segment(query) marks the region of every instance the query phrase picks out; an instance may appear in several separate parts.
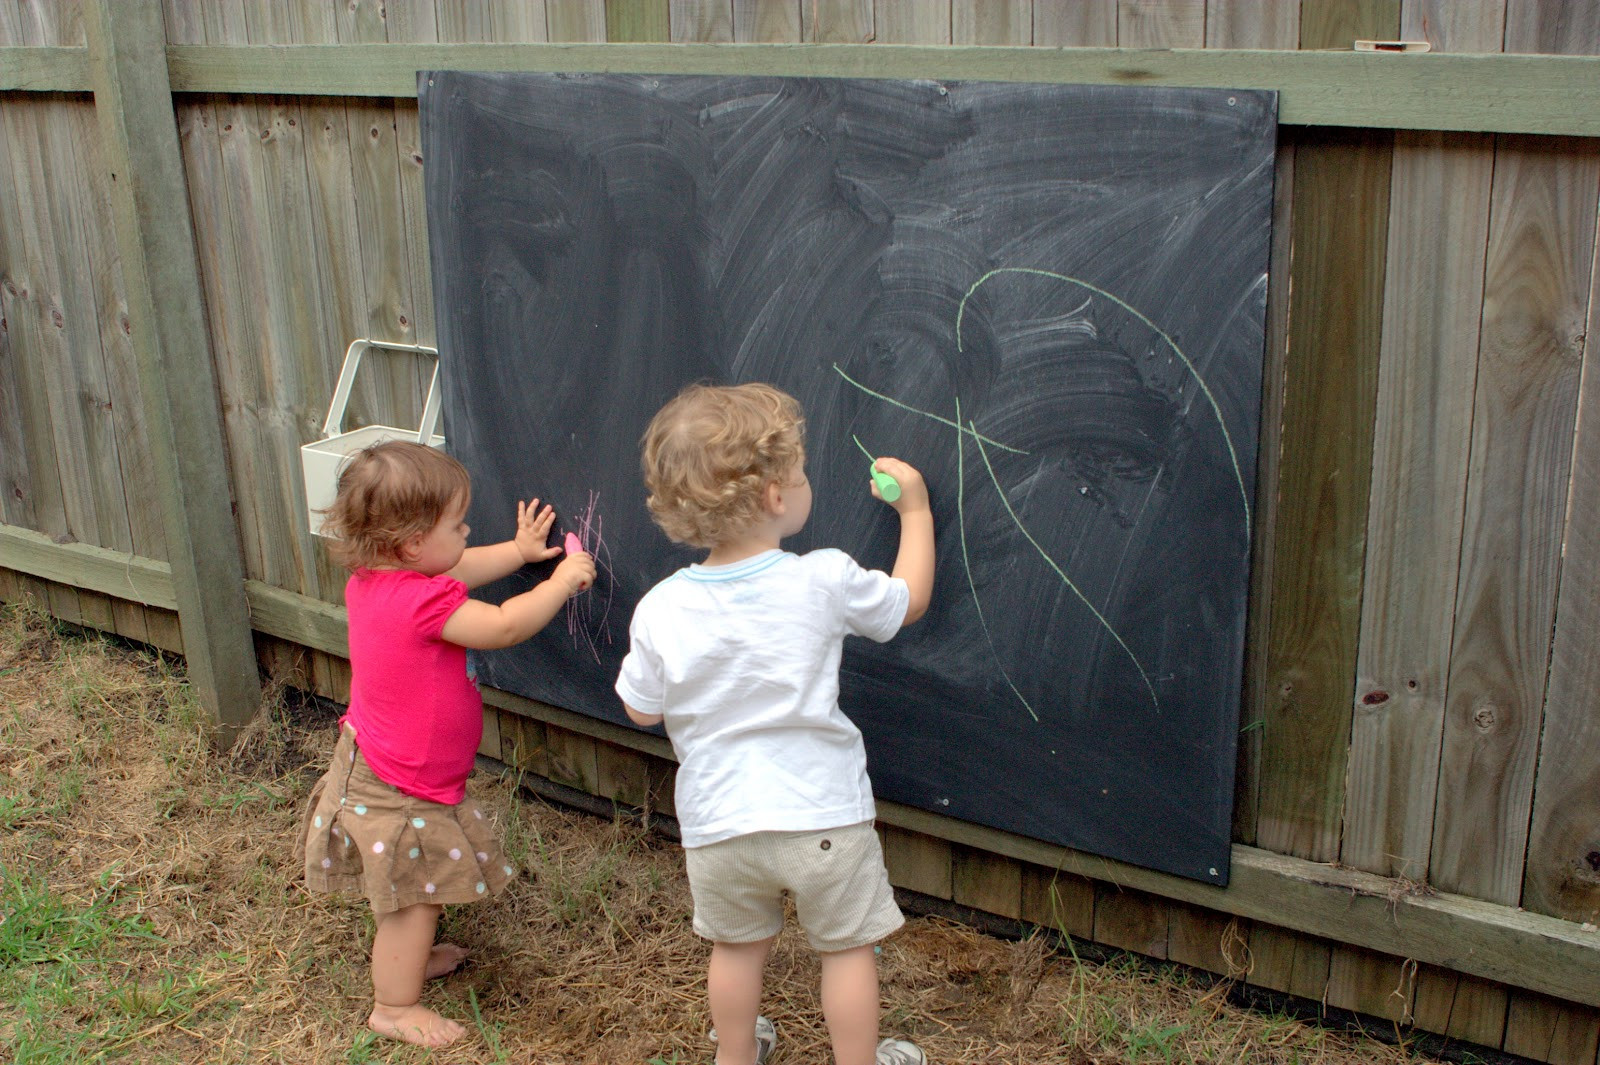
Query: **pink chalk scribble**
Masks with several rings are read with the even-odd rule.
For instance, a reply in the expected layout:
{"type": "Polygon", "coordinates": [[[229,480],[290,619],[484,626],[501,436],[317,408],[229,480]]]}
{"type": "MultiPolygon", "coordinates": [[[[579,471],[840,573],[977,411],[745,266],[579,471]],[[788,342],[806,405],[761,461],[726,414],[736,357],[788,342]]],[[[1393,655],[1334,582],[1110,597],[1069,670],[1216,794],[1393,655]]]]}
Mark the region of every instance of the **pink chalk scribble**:
{"type": "Polygon", "coordinates": [[[601,661],[598,649],[601,641],[608,645],[612,642],[608,622],[613,590],[611,556],[603,535],[603,521],[598,511],[599,495],[591,490],[587,506],[574,517],[564,539],[569,551],[574,540],[582,549],[593,556],[596,568],[596,579],[593,587],[569,599],[564,608],[568,633],[576,648],[586,647],[597,663],[601,661]],[[602,586],[605,590],[603,602],[596,604],[597,593],[602,586]]]}

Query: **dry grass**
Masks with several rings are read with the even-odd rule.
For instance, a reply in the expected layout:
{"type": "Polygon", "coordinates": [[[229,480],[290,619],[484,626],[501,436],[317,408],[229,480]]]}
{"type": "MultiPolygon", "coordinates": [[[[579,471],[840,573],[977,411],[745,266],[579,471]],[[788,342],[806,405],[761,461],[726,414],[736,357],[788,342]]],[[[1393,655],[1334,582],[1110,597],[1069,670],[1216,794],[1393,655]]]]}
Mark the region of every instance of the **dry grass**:
{"type": "MultiPolygon", "coordinates": [[[[231,756],[213,754],[178,668],[153,655],[99,640],[58,634],[46,620],[23,609],[0,607],[0,983],[0,1040],[19,1062],[400,1062],[709,1063],[703,979],[707,947],[693,935],[679,849],[623,821],[613,823],[519,798],[515,779],[475,777],[472,788],[500,820],[511,855],[529,872],[497,900],[446,912],[445,933],[474,952],[466,969],[430,987],[425,1001],[475,1029],[456,1046],[432,1053],[375,1039],[361,1027],[369,1004],[366,963],[370,918],[360,901],[313,899],[302,890],[291,847],[298,811],[334,738],[333,717],[312,711],[289,716],[276,698],[231,756]]],[[[883,947],[884,1030],[917,1039],[935,1063],[1243,1062],[1359,1065],[1410,1060],[1401,1049],[1234,1008],[1219,987],[1131,959],[1090,965],[1037,939],[1010,943],[935,919],[915,918],[883,947]]],[[[828,1061],[815,994],[817,963],[795,934],[774,951],[764,1008],[782,1034],[775,1065],[828,1061]]]]}

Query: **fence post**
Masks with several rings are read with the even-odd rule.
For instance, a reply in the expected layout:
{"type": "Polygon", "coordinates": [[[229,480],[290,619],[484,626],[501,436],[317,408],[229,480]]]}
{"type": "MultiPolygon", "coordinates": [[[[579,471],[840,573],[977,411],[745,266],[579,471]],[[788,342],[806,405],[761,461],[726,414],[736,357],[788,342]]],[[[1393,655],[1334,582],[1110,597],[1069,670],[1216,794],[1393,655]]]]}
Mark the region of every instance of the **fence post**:
{"type": "Polygon", "coordinates": [[[217,721],[219,742],[228,745],[260,706],[261,692],[244,583],[243,562],[233,510],[215,373],[203,311],[204,304],[166,56],[166,41],[161,0],[86,0],[83,7],[103,162],[107,166],[140,391],[146,411],[191,688],[217,721]]]}

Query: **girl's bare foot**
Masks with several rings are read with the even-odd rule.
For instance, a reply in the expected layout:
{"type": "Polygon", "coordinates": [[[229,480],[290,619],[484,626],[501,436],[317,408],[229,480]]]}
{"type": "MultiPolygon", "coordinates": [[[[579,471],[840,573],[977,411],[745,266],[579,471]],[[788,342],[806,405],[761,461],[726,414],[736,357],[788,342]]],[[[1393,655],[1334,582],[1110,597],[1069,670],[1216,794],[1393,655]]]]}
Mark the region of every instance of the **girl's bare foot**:
{"type": "Polygon", "coordinates": [[[368,1026],[380,1035],[401,1041],[429,1047],[440,1047],[450,1044],[466,1032],[462,1026],[417,1003],[404,1006],[388,1006],[376,1003],[368,1021],[368,1026]]]}
{"type": "Polygon", "coordinates": [[[425,970],[425,979],[436,979],[456,971],[464,962],[470,953],[467,949],[452,943],[439,943],[432,946],[425,970]]]}

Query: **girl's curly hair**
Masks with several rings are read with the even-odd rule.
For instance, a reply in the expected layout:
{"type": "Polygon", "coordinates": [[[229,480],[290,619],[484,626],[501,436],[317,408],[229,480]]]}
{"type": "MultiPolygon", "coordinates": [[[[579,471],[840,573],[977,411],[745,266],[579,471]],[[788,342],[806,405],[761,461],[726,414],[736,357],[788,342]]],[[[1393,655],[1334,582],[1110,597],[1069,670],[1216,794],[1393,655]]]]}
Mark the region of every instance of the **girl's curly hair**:
{"type": "Polygon", "coordinates": [[[739,535],[760,520],[766,485],[781,479],[804,464],[804,420],[797,400],[769,384],[751,383],[734,386],[690,385],[654,416],[641,439],[643,479],[649,492],[647,507],[656,523],[672,541],[710,549],[739,535]]]}
{"type": "Polygon", "coordinates": [[[446,509],[457,499],[470,499],[470,476],[460,461],[435,448],[402,439],[376,443],[352,454],[340,469],[335,501],[323,513],[330,554],[346,568],[393,564],[401,559],[401,550],[409,539],[432,529],[446,509]]]}

